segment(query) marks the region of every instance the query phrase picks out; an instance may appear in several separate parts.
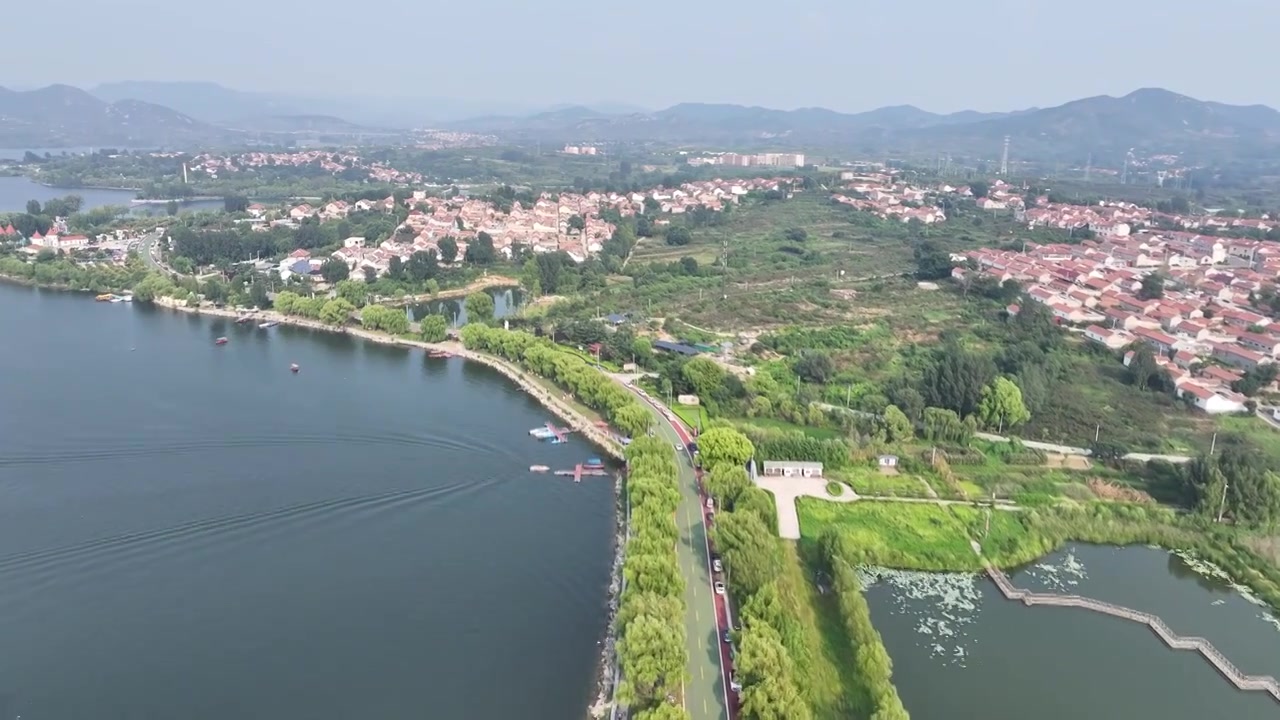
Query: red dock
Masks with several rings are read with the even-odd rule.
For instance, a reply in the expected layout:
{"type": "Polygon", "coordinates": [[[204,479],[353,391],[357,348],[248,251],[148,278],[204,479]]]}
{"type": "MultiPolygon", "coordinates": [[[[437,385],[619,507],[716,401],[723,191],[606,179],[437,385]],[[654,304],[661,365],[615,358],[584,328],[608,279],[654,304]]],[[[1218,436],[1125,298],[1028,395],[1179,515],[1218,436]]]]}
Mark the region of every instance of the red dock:
{"type": "Polygon", "coordinates": [[[557,428],[552,422],[547,422],[546,425],[547,430],[553,434],[557,441],[562,443],[566,441],[566,437],[570,429],[568,428],[557,428]]]}
{"type": "Polygon", "coordinates": [[[557,470],[554,474],[558,476],[572,477],[575,483],[580,483],[583,476],[608,476],[608,471],[602,468],[592,467],[580,463],[575,466],[573,470],[557,470]]]}

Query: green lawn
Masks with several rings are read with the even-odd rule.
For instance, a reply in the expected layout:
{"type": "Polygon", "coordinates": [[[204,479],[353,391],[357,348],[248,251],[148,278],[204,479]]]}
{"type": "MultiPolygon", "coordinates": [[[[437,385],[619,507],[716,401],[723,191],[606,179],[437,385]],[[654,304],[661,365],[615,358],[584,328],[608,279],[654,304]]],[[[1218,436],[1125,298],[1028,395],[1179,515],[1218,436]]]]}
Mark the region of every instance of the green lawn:
{"type": "Polygon", "coordinates": [[[776,419],[755,417],[756,418],[734,418],[730,421],[739,425],[747,425],[765,429],[801,432],[817,439],[835,439],[841,437],[840,431],[830,428],[816,427],[800,425],[776,419]]]}
{"type": "Polygon", "coordinates": [[[827,471],[830,477],[850,485],[858,495],[867,496],[912,497],[928,497],[925,485],[919,477],[907,474],[885,475],[875,468],[855,467],[846,469],[827,471]]]}
{"type": "MultiPolygon", "coordinates": [[[[981,569],[981,563],[971,547],[966,524],[945,506],[933,505],[866,501],[844,504],[802,497],[798,502],[802,542],[814,542],[826,531],[833,528],[851,541],[847,547],[856,548],[867,558],[874,558],[877,564],[906,569],[931,570],[981,569]]],[[[851,563],[856,563],[862,558],[848,558],[851,563]]]]}

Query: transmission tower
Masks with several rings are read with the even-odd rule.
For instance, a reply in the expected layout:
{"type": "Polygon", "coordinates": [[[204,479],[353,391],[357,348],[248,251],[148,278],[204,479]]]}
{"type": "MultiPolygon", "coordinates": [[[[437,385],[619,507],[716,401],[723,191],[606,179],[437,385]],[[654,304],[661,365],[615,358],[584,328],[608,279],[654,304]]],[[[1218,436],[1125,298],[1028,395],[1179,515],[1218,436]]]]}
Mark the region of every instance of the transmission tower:
{"type": "Polygon", "coordinates": [[[1008,158],[1010,142],[1010,136],[1004,136],[1000,170],[999,174],[1003,177],[1008,175],[1008,158]]]}

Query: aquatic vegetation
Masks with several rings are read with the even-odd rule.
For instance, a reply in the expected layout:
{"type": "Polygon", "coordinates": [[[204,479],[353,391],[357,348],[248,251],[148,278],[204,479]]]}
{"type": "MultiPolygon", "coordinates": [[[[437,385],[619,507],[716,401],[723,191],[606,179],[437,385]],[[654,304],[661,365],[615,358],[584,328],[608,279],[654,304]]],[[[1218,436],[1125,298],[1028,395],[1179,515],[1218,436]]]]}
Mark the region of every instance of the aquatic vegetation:
{"type": "Polygon", "coordinates": [[[972,573],[943,573],[897,570],[880,567],[862,567],[857,569],[857,577],[865,590],[878,586],[887,586],[896,613],[911,616],[917,620],[915,630],[921,637],[919,644],[930,648],[932,656],[949,664],[962,666],[968,653],[963,643],[972,639],[966,629],[976,621],[983,597],[979,584],[983,582],[983,576],[972,573]]]}

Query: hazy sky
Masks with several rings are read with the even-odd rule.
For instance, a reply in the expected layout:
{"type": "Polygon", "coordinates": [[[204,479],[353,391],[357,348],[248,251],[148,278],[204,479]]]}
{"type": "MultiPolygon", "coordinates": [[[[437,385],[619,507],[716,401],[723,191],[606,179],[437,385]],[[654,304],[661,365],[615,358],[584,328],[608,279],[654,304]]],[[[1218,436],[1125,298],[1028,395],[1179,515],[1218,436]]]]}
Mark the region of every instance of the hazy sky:
{"type": "Polygon", "coordinates": [[[179,0],[61,0],[53,23],[48,4],[17,1],[5,4],[5,25],[41,42],[15,45],[0,64],[0,83],[24,88],[58,82],[82,86],[117,80],[212,80],[237,89],[283,91],[315,96],[366,95],[496,100],[541,105],[608,100],[658,108],[685,101],[741,103],[788,109],[816,105],[849,112],[908,102],[932,111],[1003,110],[1049,105],[1096,94],[1120,95],[1143,86],[1159,86],[1204,99],[1280,107],[1280,88],[1267,73],[1280,16],[1276,0],[1218,0],[1205,6],[1184,0],[988,0],[979,3],[942,0],[651,0],[625,3],[602,0],[452,0],[380,0],[376,2],[229,0],[203,5],[179,0]]]}

